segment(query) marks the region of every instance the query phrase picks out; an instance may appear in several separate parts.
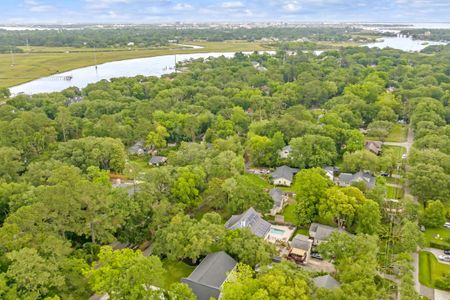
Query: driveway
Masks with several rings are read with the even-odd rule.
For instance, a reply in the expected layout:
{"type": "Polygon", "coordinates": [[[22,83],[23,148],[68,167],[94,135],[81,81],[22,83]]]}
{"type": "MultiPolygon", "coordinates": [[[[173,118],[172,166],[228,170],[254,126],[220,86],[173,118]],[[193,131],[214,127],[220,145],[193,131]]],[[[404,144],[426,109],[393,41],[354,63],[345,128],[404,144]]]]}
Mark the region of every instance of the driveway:
{"type": "Polygon", "coordinates": [[[406,154],[408,155],[414,141],[414,133],[412,128],[410,126],[408,129],[407,141],[405,142],[385,142],[382,144],[387,145],[394,146],[398,146],[406,148],[406,154]]]}
{"type": "Polygon", "coordinates": [[[438,256],[441,255],[445,255],[443,251],[443,250],[438,249],[434,248],[424,248],[421,250],[431,252],[436,258],[439,262],[445,264],[450,265],[450,262],[446,262],[446,261],[439,260],[438,256]]]}

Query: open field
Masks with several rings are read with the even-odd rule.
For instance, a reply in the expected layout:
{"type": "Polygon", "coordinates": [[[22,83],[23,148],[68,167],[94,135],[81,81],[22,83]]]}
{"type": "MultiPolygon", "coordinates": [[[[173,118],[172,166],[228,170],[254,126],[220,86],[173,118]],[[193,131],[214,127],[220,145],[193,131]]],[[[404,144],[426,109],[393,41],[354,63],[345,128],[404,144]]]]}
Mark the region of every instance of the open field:
{"type": "MultiPolygon", "coordinates": [[[[407,133],[408,129],[407,126],[400,124],[395,124],[392,128],[390,134],[386,137],[385,141],[388,142],[406,142],[407,138],[407,133]]],[[[368,140],[379,140],[379,138],[378,137],[366,136],[367,141],[368,140]]]]}
{"type": "Polygon", "coordinates": [[[419,253],[419,281],[426,286],[431,287],[435,287],[435,281],[441,277],[447,272],[450,272],[450,265],[439,263],[435,256],[429,252],[423,251],[419,253]]]}
{"type": "Polygon", "coordinates": [[[136,58],[150,57],[163,55],[196,53],[207,52],[225,52],[267,50],[272,50],[266,45],[255,42],[228,41],[226,42],[195,42],[195,45],[204,46],[200,49],[176,48],[144,49],[134,48],[129,49],[125,48],[97,49],[69,48],[31,47],[28,52],[15,54],[13,58],[10,54],[0,54],[0,87],[9,87],[33,80],[39,78],[78,68],[89,66],[95,64],[95,57],[98,64],[114,61],[136,58]],[[12,58],[15,62],[12,66],[12,58]]]}

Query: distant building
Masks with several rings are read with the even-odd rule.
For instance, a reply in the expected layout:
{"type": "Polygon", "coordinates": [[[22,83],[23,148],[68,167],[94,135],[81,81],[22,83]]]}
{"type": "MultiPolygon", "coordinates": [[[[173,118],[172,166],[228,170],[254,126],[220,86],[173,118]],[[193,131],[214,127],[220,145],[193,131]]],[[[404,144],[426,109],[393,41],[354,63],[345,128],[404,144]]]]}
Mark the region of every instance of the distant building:
{"type": "Polygon", "coordinates": [[[270,175],[272,175],[273,185],[284,186],[289,186],[291,185],[293,181],[293,177],[299,170],[299,169],[288,167],[290,166],[283,166],[276,168],[274,172],[270,175]]]}
{"type": "Polygon", "coordinates": [[[338,185],[343,187],[352,185],[353,184],[361,182],[364,182],[368,188],[372,188],[374,187],[376,182],[376,178],[369,173],[367,172],[360,171],[358,172],[353,174],[349,173],[341,173],[336,180],[338,185]]]}
{"type": "Polygon", "coordinates": [[[239,215],[232,215],[229,220],[225,224],[225,228],[231,230],[236,229],[249,228],[252,232],[254,234],[262,238],[265,238],[269,232],[271,227],[271,224],[263,219],[260,214],[251,207],[243,213],[239,215]]]}
{"type": "Polygon", "coordinates": [[[137,141],[137,142],[127,149],[129,154],[132,155],[142,155],[146,153],[147,151],[148,150],[144,147],[144,143],[141,139],[141,141],[137,141]]]}
{"type": "Polygon", "coordinates": [[[150,165],[155,166],[159,166],[163,164],[167,161],[167,157],[163,156],[152,156],[152,157],[149,162],[150,165]]]}
{"type": "Polygon", "coordinates": [[[233,270],[237,263],[233,258],[223,251],[208,254],[187,278],[182,278],[180,282],[187,284],[192,289],[198,300],[210,300],[211,298],[220,299],[221,290],[223,285],[227,280],[229,275],[233,270]]]}
{"type": "Polygon", "coordinates": [[[382,150],[382,143],[379,141],[366,141],[365,144],[365,149],[377,155],[380,155],[382,150]]]}
{"type": "Polygon", "coordinates": [[[281,159],[287,159],[290,155],[291,150],[291,146],[289,145],[286,146],[281,149],[283,150],[280,150],[278,154],[281,159]]]}

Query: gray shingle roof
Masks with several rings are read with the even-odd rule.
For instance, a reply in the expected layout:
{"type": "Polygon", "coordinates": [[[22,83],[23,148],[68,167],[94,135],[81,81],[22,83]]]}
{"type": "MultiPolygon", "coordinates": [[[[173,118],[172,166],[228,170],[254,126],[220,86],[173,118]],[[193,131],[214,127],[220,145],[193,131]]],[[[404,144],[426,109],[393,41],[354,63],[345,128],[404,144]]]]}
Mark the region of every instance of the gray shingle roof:
{"type": "Polygon", "coordinates": [[[205,257],[192,273],[186,278],[182,278],[181,282],[188,284],[196,295],[198,300],[208,300],[212,297],[219,298],[221,287],[228,277],[229,272],[231,272],[237,263],[233,258],[223,251],[212,253],[205,257]]]}
{"type": "Polygon", "coordinates": [[[143,154],[145,152],[144,143],[143,141],[137,141],[135,144],[128,148],[128,152],[131,154],[143,154]]]}
{"type": "Polygon", "coordinates": [[[308,251],[311,249],[312,245],[312,240],[308,239],[310,238],[304,235],[298,234],[297,234],[290,243],[291,247],[308,251]]]}
{"type": "Polygon", "coordinates": [[[274,202],[274,207],[280,207],[282,206],[283,198],[283,191],[278,188],[272,188],[269,192],[270,195],[274,202]]]}
{"type": "Polygon", "coordinates": [[[314,239],[317,240],[322,241],[327,239],[334,231],[338,231],[338,228],[335,228],[330,226],[324,225],[317,223],[312,223],[310,226],[309,232],[314,234],[314,239]]]}
{"type": "Polygon", "coordinates": [[[340,287],[340,283],[333,278],[332,276],[328,275],[323,275],[325,276],[321,276],[314,278],[313,279],[314,283],[317,287],[322,288],[331,289],[340,287]]]}
{"type": "Polygon", "coordinates": [[[164,162],[168,159],[166,157],[162,156],[152,156],[152,157],[149,162],[151,162],[149,163],[153,165],[155,164],[159,164],[164,162]]]}
{"type": "Polygon", "coordinates": [[[291,181],[293,180],[293,175],[297,173],[299,170],[299,169],[288,167],[290,166],[280,166],[279,168],[278,166],[272,174],[272,178],[275,179],[283,178],[288,180],[291,181]]]}
{"type": "Polygon", "coordinates": [[[365,148],[370,151],[376,154],[379,154],[381,152],[382,144],[380,141],[366,141],[365,144],[365,148]]]}
{"type": "Polygon", "coordinates": [[[339,182],[348,185],[350,185],[357,182],[362,182],[366,183],[369,188],[371,188],[375,186],[376,178],[367,172],[360,171],[354,174],[348,173],[341,173],[338,178],[339,182]]]}
{"type": "Polygon", "coordinates": [[[246,211],[240,215],[235,215],[231,216],[229,220],[225,224],[225,228],[230,229],[249,228],[254,234],[260,237],[265,237],[270,229],[271,225],[270,223],[261,218],[260,214],[258,213],[251,207],[246,211]]]}

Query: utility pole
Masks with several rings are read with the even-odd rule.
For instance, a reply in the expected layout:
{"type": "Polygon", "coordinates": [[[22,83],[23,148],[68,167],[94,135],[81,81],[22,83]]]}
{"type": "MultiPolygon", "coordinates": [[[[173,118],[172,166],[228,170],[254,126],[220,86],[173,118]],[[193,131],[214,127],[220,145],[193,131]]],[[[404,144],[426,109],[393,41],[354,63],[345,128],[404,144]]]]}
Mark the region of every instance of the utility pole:
{"type": "Polygon", "coordinates": [[[10,48],[11,60],[11,66],[14,67],[15,65],[15,60],[14,53],[12,47],[10,48]]]}

